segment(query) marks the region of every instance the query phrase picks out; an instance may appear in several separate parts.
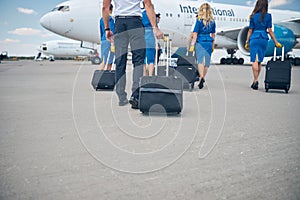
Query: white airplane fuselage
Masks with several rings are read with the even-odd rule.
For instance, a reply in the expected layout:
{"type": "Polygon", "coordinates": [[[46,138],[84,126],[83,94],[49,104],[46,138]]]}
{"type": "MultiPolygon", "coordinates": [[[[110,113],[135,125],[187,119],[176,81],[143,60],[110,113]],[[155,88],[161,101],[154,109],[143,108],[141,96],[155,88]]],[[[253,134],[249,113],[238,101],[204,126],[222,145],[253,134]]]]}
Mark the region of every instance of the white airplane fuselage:
{"type": "Polygon", "coordinates": [[[94,53],[94,51],[90,49],[82,48],[81,46],[81,42],[79,41],[69,41],[59,40],[55,40],[53,41],[48,41],[43,43],[38,49],[38,51],[47,56],[64,57],[71,57],[84,56],[88,56],[94,53]]]}
{"type": "MultiPolygon", "coordinates": [[[[73,39],[93,43],[100,43],[99,20],[101,18],[102,4],[102,0],[90,0],[85,2],[78,0],[71,0],[60,4],[56,8],[68,5],[67,11],[57,9],[44,15],[40,21],[41,25],[47,29],[62,36],[73,39]]],[[[204,1],[197,1],[167,0],[163,1],[157,0],[152,0],[156,13],[160,13],[161,19],[159,26],[162,31],[169,34],[173,41],[173,45],[179,47],[187,46],[188,38],[191,32],[191,28],[195,20],[196,15],[200,6],[204,1]]],[[[249,17],[253,8],[228,4],[210,3],[212,8],[217,27],[216,42],[217,48],[235,49],[239,48],[243,53],[248,54],[243,48],[249,24],[249,17]]],[[[279,34],[277,39],[286,45],[286,51],[290,51],[295,45],[295,34],[297,38],[299,33],[293,34],[298,30],[292,30],[280,26],[274,30],[278,30],[279,34]]],[[[300,12],[280,10],[268,10],[272,15],[274,24],[284,21],[300,18],[300,12]]],[[[300,29],[297,23],[294,29],[300,29]]]]}

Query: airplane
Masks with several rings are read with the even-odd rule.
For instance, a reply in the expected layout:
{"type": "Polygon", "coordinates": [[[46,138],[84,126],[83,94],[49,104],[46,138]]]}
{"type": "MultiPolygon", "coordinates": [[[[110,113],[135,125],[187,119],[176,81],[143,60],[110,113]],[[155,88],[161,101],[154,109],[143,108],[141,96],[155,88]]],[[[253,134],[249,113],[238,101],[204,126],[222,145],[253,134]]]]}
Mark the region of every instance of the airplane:
{"type": "Polygon", "coordinates": [[[0,58],[0,64],[3,59],[7,59],[8,57],[8,52],[7,51],[3,51],[2,53],[1,51],[0,58]]]}
{"type": "MultiPolygon", "coordinates": [[[[50,12],[45,14],[40,20],[40,24],[46,29],[62,36],[87,43],[100,44],[99,29],[99,19],[101,18],[102,6],[102,0],[90,0],[85,2],[78,0],[69,0],[58,5],[50,12]]],[[[240,50],[242,54],[249,56],[251,54],[244,47],[247,35],[249,22],[249,17],[253,8],[249,7],[229,4],[214,3],[210,3],[216,23],[217,27],[216,33],[215,48],[226,49],[230,57],[220,59],[220,64],[244,64],[244,58],[236,58],[234,55],[236,50],[240,50]]],[[[182,0],[167,0],[163,1],[157,0],[152,0],[156,13],[160,13],[161,19],[159,25],[160,29],[171,36],[173,42],[173,46],[182,47],[186,47],[193,23],[199,7],[203,3],[208,1],[182,0]]],[[[285,54],[294,48],[299,47],[300,29],[300,12],[283,10],[275,10],[270,9],[269,11],[272,15],[274,33],[278,41],[285,46],[285,54]]],[[[266,52],[266,56],[273,56],[274,42],[269,40],[266,52]]],[[[276,55],[281,55],[279,48],[276,55]]]]}
{"type": "Polygon", "coordinates": [[[49,41],[42,43],[37,50],[39,52],[35,58],[37,61],[41,60],[42,56],[46,56],[51,61],[55,61],[54,57],[92,57],[91,62],[92,60],[92,64],[100,64],[101,60],[100,60],[99,56],[95,55],[97,54],[97,47],[95,48],[85,48],[81,46],[81,42],[80,41],[70,40],[51,40],[53,41],[49,41]]]}

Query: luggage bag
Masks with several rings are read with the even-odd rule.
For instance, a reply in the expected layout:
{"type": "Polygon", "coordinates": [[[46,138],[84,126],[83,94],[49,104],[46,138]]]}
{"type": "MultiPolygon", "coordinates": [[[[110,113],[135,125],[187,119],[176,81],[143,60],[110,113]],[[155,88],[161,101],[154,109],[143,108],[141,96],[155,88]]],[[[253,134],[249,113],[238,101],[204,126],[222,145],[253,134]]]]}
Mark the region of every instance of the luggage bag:
{"type": "Polygon", "coordinates": [[[194,83],[197,79],[197,65],[196,60],[194,54],[193,55],[189,55],[187,50],[187,54],[184,56],[180,56],[178,57],[176,70],[174,74],[176,76],[180,77],[183,81],[183,89],[188,89],[191,91],[192,91],[194,87],[194,83]]]}
{"type": "MultiPolygon", "coordinates": [[[[183,96],[182,79],[174,76],[169,76],[169,70],[166,70],[166,76],[157,76],[157,64],[155,64],[155,76],[145,76],[141,77],[140,81],[139,100],[139,108],[141,112],[146,113],[152,112],[165,113],[175,113],[179,114],[182,110],[183,104],[183,96]]],[[[167,59],[170,54],[169,46],[169,39],[167,35],[167,59]]],[[[166,65],[166,69],[169,69],[169,61],[167,60],[166,65]]]]}
{"type": "Polygon", "coordinates": [[[285,93],[288,93],[291,83],[291,72],[292,66],[289,60],[284,60],[284,47],[282,47],[282,55],[281,60],[276,60],[276,46],[274,49],[274,55],[273,60],[268,61],[266,66],[265,79],[264,84],[265,82],[265,90],[267,93],[270,89],[274,89],[285,90],[285,93]]]}
{"type": "MultiPolygon", "coordinates": [[[[99,90],[113,90],[115,85],[115,70],[95,70],[93,76],[92,81],[91,83],[93,87],[96,91],[99,90]]],[[[107,62],[105,67],[107,67],[108,61],[110,59],[107,59],[107,62]]],[[[108,58],[110,57],[110,53],[109,51],[108,58]]]]}

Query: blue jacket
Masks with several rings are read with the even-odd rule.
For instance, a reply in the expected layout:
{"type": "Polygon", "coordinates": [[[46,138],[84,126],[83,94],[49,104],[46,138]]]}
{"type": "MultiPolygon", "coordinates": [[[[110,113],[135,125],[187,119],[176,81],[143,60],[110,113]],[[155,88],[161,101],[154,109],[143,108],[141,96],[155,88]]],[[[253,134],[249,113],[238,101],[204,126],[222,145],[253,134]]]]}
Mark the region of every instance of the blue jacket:
{"type": "Polygon", "coordinates": [[[266,14],[264,17],[262,22],[260,22],[261,13],[257,13],[253,15],[250,20],[249,29],[253,29],[253,31],[251,35],[250,40],[253,39],[261,39],[259,38],[265,39],[269,39],[267,31],[268,28],[272,28],[272,18],[271,14],[267,13],[266,14]]]}
{"type": "MultiPolygon", "coordinates": [[[[106,36],[103,18],[101,18],[100,21],[100,34],[101,38],[100,36],[101,41],[105,41],[106,40],[106,36]]],[[[114,20],[112,16],[110,16],[109,21],[109,25],[110,29],[114,34],[114,20]]]]}
{"type": "Polygon", "coordinates": [[[210,35],[211,33],[215,33],[216,31],[216,25],[215,21],[210,22],[209,24],[205,26],[202,19],[196,21],[196,24],[193,32],[194,32],[198,33],[196,42],[206,42],[213,41],[213,39],[210,35]]]}

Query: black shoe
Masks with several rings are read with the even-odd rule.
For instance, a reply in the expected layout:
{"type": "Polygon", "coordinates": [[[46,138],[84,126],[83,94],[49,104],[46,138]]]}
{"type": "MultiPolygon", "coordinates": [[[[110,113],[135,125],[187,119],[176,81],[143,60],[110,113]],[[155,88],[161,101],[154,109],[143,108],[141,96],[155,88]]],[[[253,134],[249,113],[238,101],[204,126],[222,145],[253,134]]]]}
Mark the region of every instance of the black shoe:
{"type": "Polygon", "coordinates": [[[201,78],[198,86],[200,90],[201,89],[203,88],[204,81],[205,82],[204,78],[201,78]]]}
{"type": "Polygon", "coordinates": [[[258,81],[257,81],[252,84],[252,86],[253,84],[252,89],[257,90],[258,90],[258,83],[259,85],[258,81]]]}
{"type": "Polygon", "coordinates": [[[128,104],[128,100],[126,99],[122,101],[119,101],[119,106],[126,106],[124,105],[128,104]]]}
{"type": "Polygon", "coordinates": [[[138,99],[137,98],[132,96],[129,101],[130,105],[131,103],[131,108],[134,109],[139,109],[138,104],[138,99]]]}

